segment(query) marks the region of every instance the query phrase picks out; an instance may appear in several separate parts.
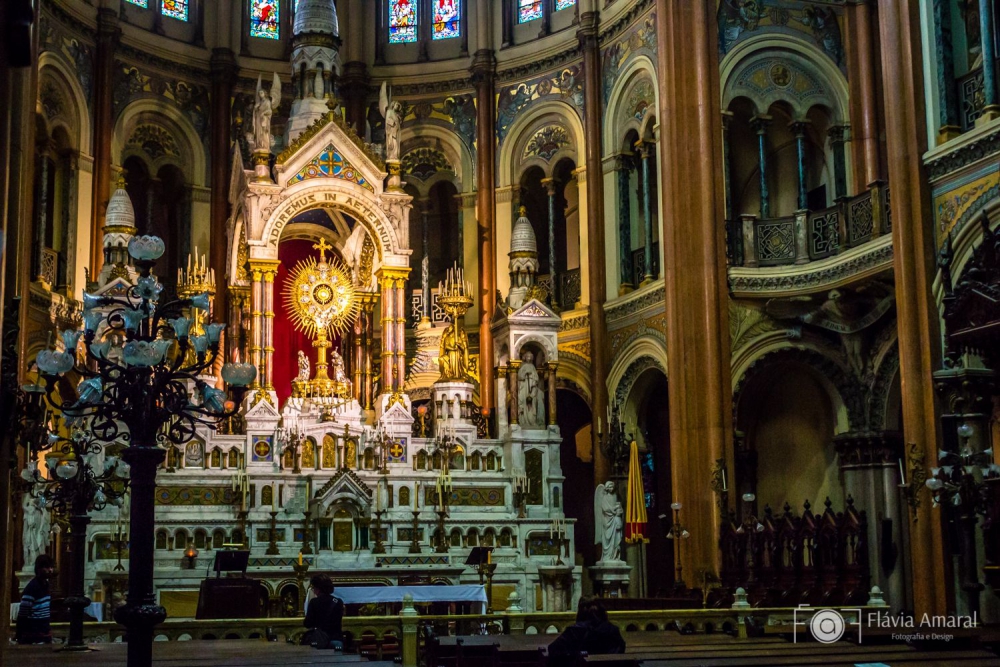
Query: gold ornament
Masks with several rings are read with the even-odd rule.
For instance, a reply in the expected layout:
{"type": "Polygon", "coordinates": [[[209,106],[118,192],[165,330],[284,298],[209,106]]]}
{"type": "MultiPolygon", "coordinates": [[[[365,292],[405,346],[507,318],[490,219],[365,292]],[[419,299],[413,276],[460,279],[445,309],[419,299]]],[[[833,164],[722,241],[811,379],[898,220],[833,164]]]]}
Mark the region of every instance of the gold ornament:
{"type": "Polygon", "coordinates": [[[312,247],[320,251],[319,259],[311,258],[300,261],[291,272],[283,294],[295,328],[314,338],[313,346],[317,349],[316,376],[309,382],[314,396],[347,396],[350,392],[350,383],[343,370],[343,361],[334,350],[335,378],[331,379],[328,374],[327,350],[332,346],[328,338],[331,333],[343,333],[353,323],[358,313],[358,299],[348,270],[332,256],[328,260],[325,253],[333,248],[322,239],[312,247]]]}
{"type": "Polygon", "coordinates": [[[439,367],[441,374],[440,381],[470,382],[469,341],[464,326],[464,315],[473,302],[471,296],[471,285],[465,281],[462,269],[456,266],[449,270],[445,281],[439,284],[439,304],[451,318],[451,322],[442,334],[439,351],[439,367]]]}

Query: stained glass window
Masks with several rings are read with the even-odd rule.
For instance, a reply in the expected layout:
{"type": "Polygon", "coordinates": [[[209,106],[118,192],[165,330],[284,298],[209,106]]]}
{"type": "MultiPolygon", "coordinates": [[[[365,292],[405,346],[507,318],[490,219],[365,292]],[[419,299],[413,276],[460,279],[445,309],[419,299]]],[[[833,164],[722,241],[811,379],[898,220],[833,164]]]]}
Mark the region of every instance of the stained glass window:
{"type": "Polygon", "coordinates": [[[162,0],[162,15],[182,21],[188,21],[189,5],[189,0],[162,0]]]}
{"type": "Polygon", "coordinates": [[[433,40],[439,40],[460,37],[461,33],[460,21],[461,17],[461,4],[462,0],[433,0],[434,17],[433,30],[433,40]]]}
{"type": "Polygon", "coordinates": [[[576,5],[576,0],[556,0],[555,7],[555,11],[558,11],[570,8],[576,5]]]}
{"type": "Polygon", "coordinates": [[[132,4],[145,9],[148,8],[148,0],[127,0],[128,3],[132,4]]]}
{"type": "Polygon", "coordinates": [[[542,0],[518,0],[518,22],[523,23],[542,18],[543,12],[542,0]]]}
{"type": "Polygon", "coordinates": [[[411,43],[417,41],[417,29],[418,19],[417,4],[420,0],[389,0],[389,43],[411,43]]]}
{"type": "Polygon", "coordinates": [[[251,22],[250,33],[251,37],[274,39],[280,39],[279,20],[279,0],[251,0],[250,9],[251,22]]]}

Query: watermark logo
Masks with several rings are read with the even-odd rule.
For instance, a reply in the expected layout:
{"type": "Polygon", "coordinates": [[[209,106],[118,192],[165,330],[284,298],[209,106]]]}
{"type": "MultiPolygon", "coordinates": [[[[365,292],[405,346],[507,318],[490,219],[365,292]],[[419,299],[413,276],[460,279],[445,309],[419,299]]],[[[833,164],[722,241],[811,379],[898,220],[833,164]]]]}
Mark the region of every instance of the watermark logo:
{"type": "MultiPolygon", "coordinates": [[[[825,609],[815,610],[808,605],[804,604],[793,610],[793,642],[798,643],[800,628],[807,628],[809,633],[815,641],[826,644],[832,644],[842,639],[849,625],[856,626],[859,642],[861,638],[861,609],[825,609]]],[[[808,635],[804,635],[803,640],[808,639],[808,635]]]]}

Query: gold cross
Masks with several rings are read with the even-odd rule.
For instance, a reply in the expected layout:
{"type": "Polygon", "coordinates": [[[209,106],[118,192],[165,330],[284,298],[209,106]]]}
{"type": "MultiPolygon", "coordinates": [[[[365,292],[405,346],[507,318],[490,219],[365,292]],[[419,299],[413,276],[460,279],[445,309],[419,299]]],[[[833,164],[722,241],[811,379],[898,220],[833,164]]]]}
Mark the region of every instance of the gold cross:
{"type": "Polygon", "coordinates": [[[321,257],[321,262],[325,262],[325,254],[327,250],[332,250],[334,246],[328,245],[325,239],[321,238],[319,242],[311,247],[320,251],[321,257]]]}

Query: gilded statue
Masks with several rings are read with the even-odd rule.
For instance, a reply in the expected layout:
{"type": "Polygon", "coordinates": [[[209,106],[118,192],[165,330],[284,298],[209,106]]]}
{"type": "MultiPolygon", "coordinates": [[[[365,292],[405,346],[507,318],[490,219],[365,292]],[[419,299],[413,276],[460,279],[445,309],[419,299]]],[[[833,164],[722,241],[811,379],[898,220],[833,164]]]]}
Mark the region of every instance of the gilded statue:
{"type": "Polygon", "coordinates": [[[443,331],[439,349],[439,366],[441,374],[441,381],[448,381],[467,382],[469,378],[469,342],[468,337],[458,317],[457,318],[443,331]]]}

